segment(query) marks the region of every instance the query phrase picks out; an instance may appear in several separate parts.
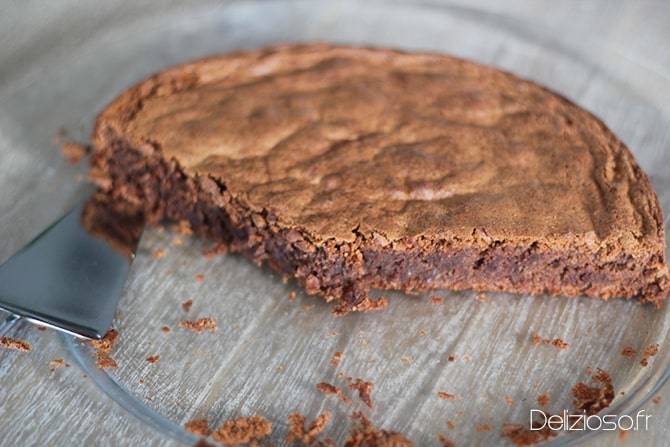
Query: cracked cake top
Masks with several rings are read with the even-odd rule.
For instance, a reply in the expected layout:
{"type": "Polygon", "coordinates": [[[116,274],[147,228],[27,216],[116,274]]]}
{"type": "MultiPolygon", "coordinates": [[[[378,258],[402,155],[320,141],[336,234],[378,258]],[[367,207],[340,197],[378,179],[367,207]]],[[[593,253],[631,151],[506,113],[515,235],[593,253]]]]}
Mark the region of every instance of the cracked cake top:
{"type": "Polygon", "coordinates": [[[136,147],[151,145],[192,175],[210,176],[224,183],[227,190],[251,209],[271,209],[286,226],[297,226],[317,240],[353,241],[357,233],[376,234],[389,241],[404,239],[507,240],[540,240],[551,247],[569,240],[595,251],[613,242],[624,247],[663,243],[662,214],[648,179],[636,164],[629,150],[597,118],[565,99],[533,83],[495,69],[445,55],[401,53],[396,51],[341,47],[317,44],[283,46],[205,59],[163,71],[125,92],[100,115],[94,139],[99,146],[110,129],[136,147]]]}

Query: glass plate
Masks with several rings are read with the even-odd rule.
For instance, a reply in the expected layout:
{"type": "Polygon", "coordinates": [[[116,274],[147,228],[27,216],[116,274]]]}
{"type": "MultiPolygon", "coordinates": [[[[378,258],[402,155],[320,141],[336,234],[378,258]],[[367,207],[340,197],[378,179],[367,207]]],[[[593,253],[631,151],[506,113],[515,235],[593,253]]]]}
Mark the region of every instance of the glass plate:
{"type": "MultiPolygon", "coordinates": [[[[527,423],[529,409],[538,408],[537,396],[549,393],[548,413],[572,407],[571,386],[589,379],[586,368],[601,368],[612,376],[617,396],[608,413],[632,413],[667,380],[668,353],[663,349],[646,367],[619,354],[626,345],[638,350],[666,339],[669,329],[668,306],[659,311],[635,302],[445,292],[411,296],[392,293],[390,307],[382,312],[334,318],[325,302],[298,293],[294,302],[287,298],[295,286],[237,256],[221,256],[208,260],[201,254],[207,243],[159,229],[150,229],[144,235],[115,324],[121,335],[114,354],[119,369],[97,370],[89,348],[66,336],[62,341],[103,391],[146,424],[179,441],[192,444],[197,438],[181,429],[186,421],[206,417],[214,428],[224,420],[242,415],[260,414],[274,422],[273,444],[285,445],[288,414],[298,410],[310,420],[326,409],[335,417],[325,434],[340,443],[346,438],[353,410],[363,410],[377,426],[399,431],[419,445],[436,445],[442,433],[459,445],[486,445],[500,443],[503,423],[527,423]],[[355,398],[350,406],[318,392],[314,385],[323,381],[346,387],[338,373],[373,381],[374,408],[370,411],[355,398]],[[195,334],[178,328],[178,321],[207,316],[217,319],[218,331],[195,334]],[[534,334],[569,342],[567,350],[532,344],[534,334]],[[344,353],[337,368],[328,362],[335,351],[344,353]],[[193,309],[184,313],[179,304],[193,298],[193,309]],[[451,401],[438,398],[440,390],[458,396],[451,401]],[[160,363],[150,365],[145,358],[160,354],[160,363]],[[430,303],[433,294],[445,298],[441,304],[430,303]],[[152,254],[163,249],[167,255],[157,260],[152,254]]],[[[159,69],[206,55],[288,41],[322,41],[450,53],[500,67],[553,88],[599,116],[631,147],[641,165],[651,177],[665,211],[670,208],[670,183],[667,120],[661,98],[647,94],[641,79],[663,80],[662,75],[623,59],[609,60],[606,65],[591,62],[580,50],[584,43],[523,22],[472,9],[416,3],[276,0],[193,3],[109,14],[88,39],[73,40],[71,52],[32,51],[29,64],[19,64],[0,81],[0,96],[5,113],[0,118],[0,134],[8,150],[0,155],[0,161],[14,167],[14,175],[1,179],[5,193],[0,204],[0,217],[8,236],[0,242],[4,259],[76,200],[77,176],[86,170],[67,166],[48,142],[62,125],[72,136],[86,138],[98,110],[130,84],[159,69]]],[[[571,443],[590,435],[582,431],[553,439],[554,444],[571,443]]],[[[34,39],[48,49],[49,30],[40,30],[34,39]]],[[[78,14],[94,18],[96,7],[78,14]]]]}

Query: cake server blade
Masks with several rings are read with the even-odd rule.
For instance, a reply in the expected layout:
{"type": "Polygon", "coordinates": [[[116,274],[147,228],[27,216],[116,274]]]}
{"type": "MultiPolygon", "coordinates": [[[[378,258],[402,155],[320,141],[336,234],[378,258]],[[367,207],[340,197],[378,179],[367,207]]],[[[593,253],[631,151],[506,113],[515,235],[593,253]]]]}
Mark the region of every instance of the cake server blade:
{"type": "Polygon", "coordinates": [[[0,308],[29,321],[54,328],[82,338],[100,339],[110,327],[129,272],[143,227],[143,221],[138,217],[117,211],[94,195],[76,206],[0,266],[0,308]]]}

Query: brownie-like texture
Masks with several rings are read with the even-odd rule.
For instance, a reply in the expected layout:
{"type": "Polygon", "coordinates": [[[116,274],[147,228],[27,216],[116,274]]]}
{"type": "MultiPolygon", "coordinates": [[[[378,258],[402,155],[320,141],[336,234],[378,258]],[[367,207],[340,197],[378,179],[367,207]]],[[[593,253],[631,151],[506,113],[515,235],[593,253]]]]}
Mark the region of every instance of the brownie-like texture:
{"type": "Polygon", "coordinates": [[[168,69],[125,91],[99,115],[93,137],[94,149],[92,176],[109,195],[142,208],[151,223],[162,219],[187,220],[195,233],[230,245],[231,249],[295,277],[309,293],[319,293],[345,310],[366,309],[369,288],[420,290],[439,288],[600,297],[635,297],[659,305],[667,295],[670,281],[664,258],[663,217],[651,184],[623,143],[598,119],[560,96],[532,83],[495,69],[445,55],[407,53],[316,44],[282,46],[215,57],[168,69]]]}

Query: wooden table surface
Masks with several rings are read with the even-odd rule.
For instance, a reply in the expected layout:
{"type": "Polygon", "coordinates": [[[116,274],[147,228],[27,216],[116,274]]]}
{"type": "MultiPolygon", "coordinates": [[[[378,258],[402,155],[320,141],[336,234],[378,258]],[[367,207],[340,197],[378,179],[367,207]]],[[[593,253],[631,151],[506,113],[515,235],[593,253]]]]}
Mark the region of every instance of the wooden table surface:
{"type": "MultiPolygon", "coordinates": [[[[174,445],[172,441],[149,429],[140,421],[130,416],[104,395],[76,367],[62,368],[52,372],[48,363],[55,358],[63,358],[70,363],[59,339],[50,331],[38,331],[32,326],[24,323],[14,335],[30,342],[33,349],[29,354],[0,349],[0,446],[57,445],[174,445]]],[[[583,55],[603,66],[616,68],[615,59],[622,58],[633,61],[663,75],[667,82],[649,82],[643,94],[667,98],[666,116],[670,116],[670,4],[663,1],[560,1],[549,0],[467,1],[463,0],[461,4],[485,8],[496,14],[521,18],[569,35],[571,39],[584,36],[583,55]]],[[[35,51],[29,40],[16,40],[13,36],[17,29],[28,27],[48,27],[51,22],[51,14],[63,14],[64,8],[55,8],[50,2],[4,0],[0,5],[0,61],[18,61],[35,51]]],[[[632,433],[623,440],[617,439],[617,433],[601,434],[589,440],[588,445],[603,446],[610,444],[664,446],[670,442],[670,386],[661,390],[661,404],[647,403],[646,408],[652,416],[651,429],[645,432],[632,433]]],[[[18,222],[12,219],[16,207],[23,207],[19,191],[0,191],[13,200],[3,199],[0,215],[3,259],[23,241],[11,239],[13,224],[30,225],[30,221],[18,222]]],[[[96,22],[74,24],[80,40],[96,32],[96,22]]],[[[144,12],[151,7],[151,2],[125,2],[125,14],[144,12]]],[[[97,2],[102,17],[114,13],[117,2],[97,2]]],[[[4,64],[0,69],[0,80],[13,76],[12,64],[4,64]]],[[[56,29],[53,38],[58,41],[59,35],[56,29]]],[[[67,47],[68,43],[59,41],[59,45],[67,47]]]]}

